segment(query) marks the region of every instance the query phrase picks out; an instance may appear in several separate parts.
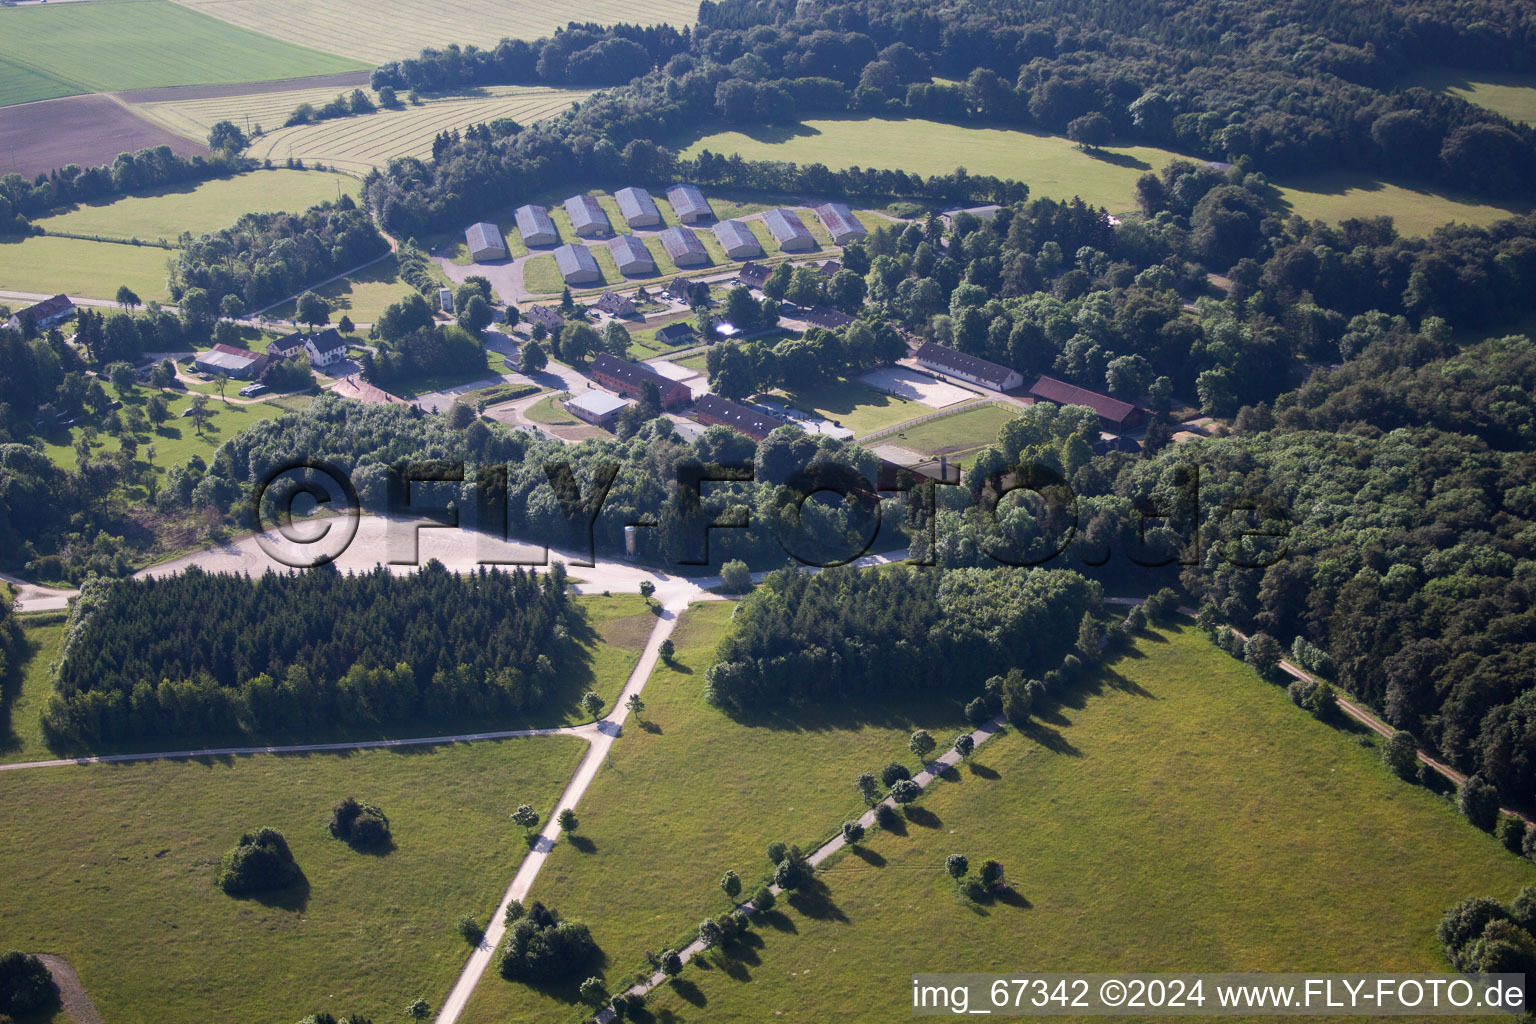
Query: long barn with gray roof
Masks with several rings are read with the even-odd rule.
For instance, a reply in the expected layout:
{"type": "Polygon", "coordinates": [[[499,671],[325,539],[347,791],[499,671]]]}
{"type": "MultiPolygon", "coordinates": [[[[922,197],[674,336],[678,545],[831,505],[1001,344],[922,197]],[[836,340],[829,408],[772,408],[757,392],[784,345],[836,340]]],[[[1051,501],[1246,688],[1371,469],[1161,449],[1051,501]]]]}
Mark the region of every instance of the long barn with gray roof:
{"type": "Polygon", "coordinates": [[[601,280],[601,272],[593,255],[585,245],[573,244],[565,244],[553,251],[556,262],[565,283],[569,285],[591,284],[601,280]]]}
{"type": "Polygon", "coordinates": [[[517,209],[515,213],[516,226],[525,245],[532,247],[557,245],[560,239],[553,222],[545,208],[540,206],[526,205],[517,209]]]}
{"type": "Polygon", "coordinates": [[[658,208],[647,190],[635,187],[626,187],[615,193],[614,197],[627,224],[633,228],[660,227],[662,220],[658,208]]]}
{"type": "Polygon", "coordinates": [[[606,213],[596,199],[589,195],[583,194],[567,198],[563,204],[575,232],[580,237],[602,236],[611,232],[611,226],[606,213]]]}
{"type": "Polygon", "coordinates": [[[694,231],[687,227],[673,227],[665,230],[658,236],[668,255],[678,267],[703,265],[709,262],[708,251],[694,231]]]}
{"type": "Polygon", "coordinates": [[[763,255],[763,250],[755,235],[745,223],[734,220],[726,220],[715,225],[713,229],[715,235],[728,257],[732,259],[749,259],[763,255]]]}
{"type": "Polygon", "coordinates": [[[466,240],[472,261],[479,262],[506,259],[508,255],[505,244],[498,227],[494,224],[487,222],[472,224],[466,231],[466,240]]]}
{"type": "Polygon", "coordinates": [[[677,184],[667,190],[666,194],[668,202],[672,206],[680,221],[686,224],[700,222],[713,218],[714,211],[701,191],[695,186],[687,184],[677,184]]]}
{"type": "Polygon", "coordinates": [[[763,214],[763,221],[781,249],[787,252],[807,251],[815,247],[815,240],[795,212],[782,209],[772,209],[763,214]]]}
{"type": "Polygon", "coordinates": [[[642,240],[631,235],[621,235],[613,238],[607,243],[620,273],[630,276],[642,276],[654,274],[656,270],[654,257],[642,240]]]}
{"type": "Polygon", "coordinates": [[[832,237],[833,243],[840,246],[865,239],[868,233],[848,206],[842,203],[832,202],[817,207],[815,212],[832,237]]]}

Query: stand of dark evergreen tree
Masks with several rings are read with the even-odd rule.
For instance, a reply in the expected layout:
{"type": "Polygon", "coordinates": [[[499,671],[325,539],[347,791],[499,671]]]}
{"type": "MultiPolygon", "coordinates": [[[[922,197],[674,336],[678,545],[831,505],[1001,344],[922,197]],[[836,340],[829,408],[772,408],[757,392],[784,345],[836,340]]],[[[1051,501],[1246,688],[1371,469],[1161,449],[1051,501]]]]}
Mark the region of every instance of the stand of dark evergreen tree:
{"type": "Polygon", "coordinates": [[[190,571],[164,580],[89,582],[73,612],[44,726],[59,741],[87,741],[142,736],[306,728],[325,724],[406,723],[425,717],[494,716],[536,709],[577,655],[570,634],[580,614],[564,593],[563,572],[487,571],[460,578],[433,561],[411,576],[397,576],[382,568],[356,576],[329,569],[258,578],[190,571]]]}

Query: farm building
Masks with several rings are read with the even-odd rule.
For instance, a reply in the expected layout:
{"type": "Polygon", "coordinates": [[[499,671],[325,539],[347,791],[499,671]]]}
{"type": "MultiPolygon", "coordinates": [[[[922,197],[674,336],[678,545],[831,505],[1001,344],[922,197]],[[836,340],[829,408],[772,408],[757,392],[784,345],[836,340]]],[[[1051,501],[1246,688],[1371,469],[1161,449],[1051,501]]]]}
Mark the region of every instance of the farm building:
{"type": "Polygon", "coordinates": [[[818,265],[817,269],[821,276],[829,280],[834,277],[843,269],[843,264],[838,260],[827,260],[818,265]]]}
{"type": "Polygon", "coordinates": [[[634,187],[627,187],[614,194],[622,215],[628,225],[633,228],[659,227],[662,223],[662,219],[654,201],[647,190],[634,187]]]}
{"type": "Polygon", "coordinates": [[[563,205],[572,223],[575,233],[581,237],[600,237],[611,232],[611,226],[606,213],[596,199],[589,195],[582,194],[566,199],[563,205]]]}
{"type": "Polygon", "coordinates": [[[601,272],[594,257],[585,245],[565,244],[554,250],[554,256],[559,270],[565,283],[569,285],[578,285],[595,283],[601,281],[601,272]]]}
{"type": "Polygon", "coordinates": [[[704,394],[695,403],[694,418],[706,426],[722,425],[732,428],[754,440],[761,440],[778,427],[785,426],[784,422],[753,409],[711,394],[704,394]]]}
{"type": "Polygon", "coordinates": [[[613,292],[604,292],[594,304],[595,308],[604,313],[616,318],[625,317],[633,317],[636,313],[635,303],[629,298],[613,292]]]}
{"type": "Polygon", "coordinates": [[[634,236],[624,235],[615,237],[607,243],[621,275],[640,276],[655,274],[656,269],[654,259],[644,242],[634,236]]]}
{"type": "Polygon", "coordinates": [[[701,191],[696,186],[685,184],[677,184],[666,191],[668,201],[681,221],[686,224],[700,222],[713,218],[714,212],[701,191]]]}
{"type": "Polygon", "coordinates": [[[194,360],[194,367],[201,372],[245,380],[257,380],[269,363],[271,357],[265,354],[259,355],[249,351],[217,343],[209,350],[197,353],[194,360]]]}
{"type": "Polygon", "coordinates": [[[343,360],[346,354],[346,343],[336,328],[328,328],[323,331],[305,336],[304,347],[313,366],[324,367],[332,365],[343,360]]]}
{"type": "Polygon", "coordinates": [[[793,314],[791,318],[800,320],[810,325],[827,329],[837,329],[852,324],[856,318],[832,307],[818,306],[800,310],[793,314]]]}
{"type": "Polygon", "coordinates": [[[1043,375],[1029,391],[1033,397],[1060,405],[1084,406],[1093,410],[1107,429],[1119,432],[1130,430],[1140,426],[1145,422],[1145,411],[1132,404],[1043,375]]]}
{"type": "Polygon", "coordinates": [[[307,335],[302,332],[292,334],[279,337],[271,341],[267,347],[267,354],[275,359],[294,357],[304,350],[307,335]]]}
{"type": "Polygon", "coordinates": [[[508,254],[505,244],[499,229],[496,225],[488,222],[479,222],[466,229],[466,240],[471,258],[475,262],[485,262],[506,259],[508,254]]]}
{"type": "Polygon", "coordinates": [[[585,422],[604,428],[611,426],[623,409],[632,403],[623,398],[602,391],[590,390],[564,402],[564,409],[585,422]]]}
{"type": "Polygon", "coordinates": [[[696,332],[693,326],[684,320],[658,328],[655,333],[656,341],[670,345],[680,344],[696,337],[696,332]]]}
{"type": "Polygon", "coordinates": [[[660,233],[659,238],[669,257],[678,267],[706,265],[710,260],[707,250],[695,232],[689,227],[671,227],[660,233]]]}
{"type": "Polygon", "coordinates": [[[840,246],[865,239],[867,233],[847,204],[833,202],[818,206],[815,212],[832,237],[833,243],[840,246]]]}
{"type": "Polygon", "coordinates": [[[994,204],[962,209],[954,208],[943,211],[940,215],[941,220],[947,229],[953,229],[955,220],[959,214],[964,213],[989,222],[995,219],[1001,207],[994,204]]]}
{"type": "Polygon", "coordinates": [[[25,320],[30,319],[39,331],[44,331],[66,320],[74,313],[76,308],[71,300],[65,294],[59,294],[30,306],[11,316],[6,324],[12,329],[18,329],[25,320]]]}
{"type": "Polygon", "coordinates": [[[557,332],[565,326],[565,319],[559,311],[550,307],[539,305],[533,305],[522,312],[522,318],[532,324],[540,324],[552,333],[557,332]]]}
{"type": "Polygon", "coordinates": [[[763,256],[763,250],[756,237],[747,225],[737,220],[726,220],[715,225],[713,229],[715,235],[728,257],[732,259],[747,259],[763,256]]]}
{"type": "Polygon", "coordinates": [[[602,385],[627,397],[638,399],[642,397],[644,385],[653,383],[658,390],[662,408],[674,408],[685,404],[691,400],[691,391],[682,383],[668,379],[646,366],[619,359],[607,353],[599,353],[590,363],[590,375],[602,385]]]}
{"type": "Polygon", "coordinates": [[[1023,386],[1023,377],[1018,371],[929,341],[919,348],[915,356],[916,360],[921,366],[940,373],[947,374],[996,391],[1006,391],[1023,386]]]}
{"type": "Polygon", "coordinates": [[[816,247],[813,237],[795,212],[782,209],[773,209],[764,213],[763,220],[781,250],[787,252],[808,251],[816,247]]]}
{"type": "Polygon", "coordinates": [[[441,311],[451,315],[455,312],[454,308],[453,293],[449,288],[438,288],[438,303],[441,311]]]}
{"type": "Polygon", "coordinates": [[[516,226],[524,244],[531,247],[557,245],[560,239],[546,208],[526,204],[515,211],[516,226]]]}
{"type": "Polygon", "coordinates": [[[752,289],[760,289],[766,281],[771,272],[769,267],[748,261],[738,270],[737,283],[752,289]]]}

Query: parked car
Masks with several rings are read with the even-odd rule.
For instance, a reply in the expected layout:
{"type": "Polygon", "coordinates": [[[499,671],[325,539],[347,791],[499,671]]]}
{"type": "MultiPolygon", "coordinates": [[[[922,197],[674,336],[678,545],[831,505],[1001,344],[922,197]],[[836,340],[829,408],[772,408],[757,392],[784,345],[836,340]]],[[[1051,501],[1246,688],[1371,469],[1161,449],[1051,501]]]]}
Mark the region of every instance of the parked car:
{"type": "Polygon", "coordinates": [[[265,393],[269,390],[265,384],[259,383],[255,383],[242,388],[239,392],[240,397],[255,397],[265,393]]]}

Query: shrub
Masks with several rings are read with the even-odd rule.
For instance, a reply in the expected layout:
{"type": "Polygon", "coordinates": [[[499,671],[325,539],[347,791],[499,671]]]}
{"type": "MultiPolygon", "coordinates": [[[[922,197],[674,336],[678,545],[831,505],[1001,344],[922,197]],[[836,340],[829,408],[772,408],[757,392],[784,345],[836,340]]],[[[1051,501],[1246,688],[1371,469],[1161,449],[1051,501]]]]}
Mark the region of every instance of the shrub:
{"type": "Polygon", "coordinates": [[[867,804],[874,805],[880,800],[880,792],[873,775],[869,773],[862,773],[856,780],[856,787],[867,804]]]}
{"type": "Polygon", "coordinates": [[[0,1014],[28,1014],[43,1010],[56,1004],[58,997],[58,990],[47,968],[38,957],[8,950],[0,959],[0,1014]]]}
{"type": "Polygon", "coordinates": [[[721,577],[723,587],[728,593],[737,594],[746,594],[752,589],[753,583],[750,570],[746,563],[739,559],[734,559],[727,562],[722,566],[721,577]]]}
{"type": "Polygon", "coordinates": [[[767,849],[767,856],[771,863],[777,865],[782,862],[787,854],[787,848],[785,843],[777,842],[770,843],[767,849]]]}
{"type": "Polygon", "coordinates": [[[613,1004],[616,1020],[637,1019],[644,1006],[644,997],[636,993],[626,992],[614,997],[613,1004]]]}
{"type": "Polygon", "coordinates": [[[1176,614],[1179,602],[1178,594],[1172,588],[1163,588],[1148,597],[1145,606],[1147,614],[1152,621],[1164,621],[1176,614]]]}
{"type": "Polygon", "coordinates": [[[698,930],[698,938],[706,948],[714,948],[723,944],[725,938],[724,931],[719,923],[713,918],[706,918],[700,924],[698,930]]]}
{"type": "Polygon", "coordinates": [[[734,871],[728,870],[722,877],[719,884],[722,890],[731,901],[735,902],[742,890],[742,883],[740,878],[734,871]]]}
{"type": "Polygon", "coordinates": [[[881,770],[881,782],[888,789],[892,788],[897,782],[911,779],[911,772],[905,765],[899,762],[892,762],[881,770]]]}
{"type": "Polygon", "coordinates": [[[846,843],[850,846],[858,844],[863,838],[865,834],[864,826],[856,821],[848,821],[843,824],[841,832],[846,843]]]}
{"type": "Polygon", "coordinates": [[[1446,912],[1437,928],[1437,936],[1450,962],[1459,970],[1463,969],[1463,954],[1467,946],[1480,936],[1490,922],[1507,918],[1509,913],[1496,901],[1485,897],[1475,897],[1461,901],[1446,912]]]}
{"type": "Polygon", "coordinates": [[[1249,664],[1265,679],[1275,679],[1282,653],[1278,642],[1270,635],[1262,631],[1254,633],[1246,643],[1242,645],[1242,658],[1249,664]]]}
{"type": "Polygon", "coordinates": [[[329,826],[332,836],[347,842],[355,848],[368,849],[385,845],[392,838],[387,816],[374,805],[360,803],[350,795],[334,807],[329,826]]]}
{"type": "Polygon", "coordinates": [[[882,803],[876,807],[875,816],[876,824],[887,830],[893,830],[899,820],[895,810],[888,804],[882,803]]]}
{"type": "Polygon", "coordinates": [[[1507,905],[1507,911],[1511,919],[1530,932],[1536,925],[1536,885],[1528,885],[1523,887],[1513,900],[1507,905]]]}
{"type": "Polygon", "coordinates": [[[1004,678],[999,675],[994,675],[986,680],[984,684],[984,698],[987,709],[993,717],[1002,713],[1002,705],[1004,678]]]}
{"type": "Polygon", "coordinates": [[[572,808],[565,808],[559,814],[556,821],[563,832],[575,832],[579,826],[579,820],[576,814],[572,808]]]}
{"type": "Polygon", "coordinates": [[[579,995],[582,1001],[594,1009],[601,1009],[609,1000],[608,990],[600,978],[594,976],[586,979],[579,987],[579,995]]]}
{"type": "Polygon", "coordinates": [[[959,879],[967,874],[969,867],[967,858],[961,854],[951,854],[946,858],[945,867],[948,874],[955,879],[959,879]]]}
{"type": "Polygon", "coordinates": [[[1064,675],[1070,679],[1074,679],[1078,677],[1082,671],[1083,665],[1082,659],[1077,654],[1067,654],[1062,661],[1061,670],[1064,675]]]}
{"type": "Polygon", "coordinates": [[[992,716],[989,712],[985,699],[979,697],[969,702],[965,707],[964,712],[968,721],[974,726],[979,727],[986,723],[992,716]]]}
{"type": "Polygon", "coordinates": [[[908,779],[903,779],[894,784],[891,788],[891,796],[897,804],[909,804],[919,796],[921,792],[920,787],[914,782],[908,779]]]}
{"type": "Polygon", "coordinates": [[[513,899],[509,902],[504,915],[504,924],[509,927],[526,915],[526,909],[520,900],[513,899]]]}
{"type": "Polygon", "coordinates": [[[1480,937],[1469,944],[1463,954],[1464,968],[1467,972],[1487,974],[1508,973],[1536,973],[1536,941],[1527,931],[1511,920],[1497,920],[1489,923],[1480,937]]]}
{"type": "Polygon", "coordinates": [[[1298,706],[1304,708],[1308,707],[1313,691],[1317,688],[1317,684],[1309,680],[1297,679],[1288,686],[1287,693],[1292,702],[1298,706]]]}
{"type": "Polygon", "coordinates": [[[1410,781],[1414,779],[1418,763],[1416,742],[1411,734],[1402,730],[1397,730],[1382,747],[1383,761],[1392,772],[1405,781],[1410,781]]]}
{"type": "Polygon", "coordinates": [[[1324,720],[1331,718],[1337,711],[1337,697],[1334,689],[1328,682],[1321,682],[1315,687],[1308,699],[1307,708],[1317,719],[1324,720]]]}
{"type": "Polygon", "coordinates": [[[1520,854],[1526,837],[1527,827],[1524,819],[1511,815],[1501,815],[1497,827],[1497,836],[1500,842],[1512,853],[1520,854]]]}
{"type": "Polygon", "coordinates": [[[1494,829],[1499,813],[1499,804],[1497,794],[1493,786],[1479,775],[1474,775],[1467,778],[1458,788],[1457,803],[1461,813],[1478,828],[1490,832],[1494,829]]]}
{"type": "Polygon", "coordinates": [[[993,858],[984,862],[979,871],[979,879],[988,886],[993,886],[1002,881],[1004,874],[1003,864],[993,858]]]}
{"type": "Polygon", "coordinates": [[[462,938],[471,945],[477,945],[484,938],[484,930],[472,915],[462,915],[456,921],[455,928],[462,938]]]}
{"type": "Polygon", "coordinates": [[[1529,829],[1526,833],[1522,842],[1522,853],[1529,859],[1536,861],[1536,829],[1529,829]]]}
{"type": "Polygon", "coordinates": [[[585,924],[563,921],[555,910],[536,901],[527,908],[527,914],[510,928],[500,950],[499,971],[506,979],[542,983],[570,982],[583,975],[600,953],[585,924]]]}
{"type": "Polygon", "coordinates": [[[1140,632],[1146,628],[1148,619],[1147,614],[1142,606],[1134,606],[1125,619],[1125,627],[1132,632],[1140,632]]]}
{"type": "Polygon", "coordinates": [[[684,964],[679,953],[674,950],[667,950],[660,958],[662,971],[669,977],[677,977],[683,969],[684,964]]]}
{"type": "Polygon", "coordinates": [[[963,880],[960,884],[960,890],[964,897],[974,903],[983,903],[990,899],[991,894],[987,886],[977,878],[971,877],[963,880]]]}
{"type": "Polygon", "coordinates": [[[301,873],[281,832],[271,828],[262,828],[243,835],[236,847],[226,854],[216,876],[216,884],[228,894],[235,895],[281,889],[297,881],[301,873]]]}
{"type": "Polygon", "coordinates": [[[974,750],[975,743],[973,737],[968,733],[960,733],[955,739],[952,745],[953,749],[958,753],[963,760],[968,759],[974,750]]]}
{"type": "Polygon", "coordinates": [[[787,857],[778,863],[774,875],[774,881],[781,890],[790,891],[798,888],[805,882],[809,875],[808,865],[798,858],[787,857]]]}
{"type": "Polygon", "coordinates": [[[776,902],[776,896],[768,886],[764,885],[757,890],[752,897],[751,902],[756,912],[765,912],[771,910],[776,902]]]}

